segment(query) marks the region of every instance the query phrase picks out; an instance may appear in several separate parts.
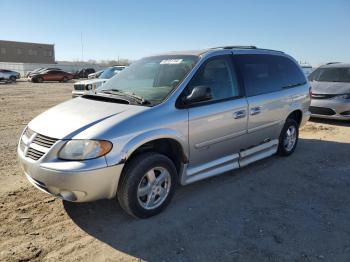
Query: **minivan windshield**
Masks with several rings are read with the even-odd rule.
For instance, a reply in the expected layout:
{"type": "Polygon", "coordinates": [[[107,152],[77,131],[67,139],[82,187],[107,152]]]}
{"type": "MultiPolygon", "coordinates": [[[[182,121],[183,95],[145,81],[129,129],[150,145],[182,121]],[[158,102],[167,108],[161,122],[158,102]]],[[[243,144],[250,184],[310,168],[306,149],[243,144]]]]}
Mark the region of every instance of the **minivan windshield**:
{"type": "Polygon", "coordinates": [[[309,79],[310,81],[329,82],[350,82],[350,68],[346,67],[335,67],[333,68],[320,68],[316,70],[312,73],[310,74],[309,79]]]}
{"type": "Polygon", "coordinates": [[[164,56],[157,56],[144,58],[135,62],[112,78],[95,91],[98,93],[103,92],[115,91],[117,95],[120,94],[128,94],[151,102],[153,105],[161,103],[180,83],[192,69],[198,60],[198,56],[188,55],[168,55],[164,56]]]}

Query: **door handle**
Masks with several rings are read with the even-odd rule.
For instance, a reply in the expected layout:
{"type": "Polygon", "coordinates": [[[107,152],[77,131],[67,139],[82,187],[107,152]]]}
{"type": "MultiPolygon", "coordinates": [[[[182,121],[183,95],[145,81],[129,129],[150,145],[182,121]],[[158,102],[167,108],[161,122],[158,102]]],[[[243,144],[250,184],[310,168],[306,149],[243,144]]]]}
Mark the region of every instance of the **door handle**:
{"type": "Polygon", "coordinates": [[[243,118],[246,116],[246,110],[239,110],[241,111],[234,112],[233,117],[234,115],[234,119],[238,119],[243,118]]]}
{"type": "Polygon", "coordinates": [[[250,111],[250,115],[256,115],[261,113],[261,107],[253,107],[255,108],[251,108],[250,111]]]}

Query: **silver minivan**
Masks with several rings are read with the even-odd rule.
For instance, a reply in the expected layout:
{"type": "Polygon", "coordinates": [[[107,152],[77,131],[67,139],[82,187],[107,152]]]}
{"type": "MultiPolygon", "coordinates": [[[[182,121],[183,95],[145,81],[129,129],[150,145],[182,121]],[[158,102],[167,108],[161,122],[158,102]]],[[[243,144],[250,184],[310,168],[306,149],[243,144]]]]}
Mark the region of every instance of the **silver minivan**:
{"type": "Polygon", "coordinates": [[[309,120],[310,86],[296,61],[285,53],[248,46],[228,46],[196,51],[173,52],[144,58],[134,63],[98,89],[95,94],[91,94],[67,101],[52,108],[33,119],[24,130],[18,145],[20,164],[28,180],[38,189],[68,201],[81,202],[116,197],[124,210],[132,216],[143,218],[152,216],[162,211],[170,202],[177,184],[185,185],[235,169],[275,154],[287,156],[293,153],[297,144],[299,127],[309,120]]]}
{"type": "Polygon", "coordinates": [[[340,63],[329,63],[318,68],[312,73],[310,74],[309,79],[312,88],[311,95],[311,102],[310,111],[312,117],[342,120],[350,120],[350,64],[340,63]]]}

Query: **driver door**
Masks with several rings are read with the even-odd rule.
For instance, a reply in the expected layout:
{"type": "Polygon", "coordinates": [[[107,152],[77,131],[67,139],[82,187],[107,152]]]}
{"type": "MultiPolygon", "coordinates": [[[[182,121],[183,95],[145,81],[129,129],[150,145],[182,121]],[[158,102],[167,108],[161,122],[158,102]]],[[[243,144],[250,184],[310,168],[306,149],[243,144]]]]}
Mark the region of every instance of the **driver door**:
{"type": "Polygon", "coordinates": [[[186,89],[190,90],[197,86],[207,86],[211,89],[212,99],[208,101],[196,103],[189,105],[188,113],[189,115],[189,141],[190,159],[187,171],[187,184],[202,178],[218,174],[238,167],[238,152],[246,146],[247,124],[247,115],[248,105],[236,78],[231,55],[224,55],[211,58],[203,64],[191,81],[186,89]]]}

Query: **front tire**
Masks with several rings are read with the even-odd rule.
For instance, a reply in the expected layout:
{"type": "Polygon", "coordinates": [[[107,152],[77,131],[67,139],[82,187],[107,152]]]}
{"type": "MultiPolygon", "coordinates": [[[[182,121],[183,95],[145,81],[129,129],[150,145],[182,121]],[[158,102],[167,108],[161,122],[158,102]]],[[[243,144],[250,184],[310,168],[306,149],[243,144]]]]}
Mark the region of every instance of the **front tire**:
{"type": "Polygon", "coordinates": [[[293,119],[287,119],[283,128],[280,135],[279,140],[278,154],[282,156],[287,156],[291,155],[294,151],[297,145],[299,136],[299,126],[297,122],[293,119]]]}
{"type": "Polygon", "coordinates": [[[43,83],[43,78],[42,77],[38,77],[37,79],[36,77],[36,82],[39,83],[43,83]]]}
{"type": "Polygon", "coordinates": [[[129,214],[135,217],[142,218],[147,218],[155,215],[161,212],[170,202],[174,193],[177,180],[177,172],[174,163],[166,156],[155,152],[139,154],[127,164],[124,169],[118,186],[117,198],[122,208],[129,214]]]}
{"type": "Polygon", "coordinates": [[[16,78],[17,79],[15,76],[10,76],[9,80],[11,81],[9,82],[14,82],[12,83],[16,82],[16,78]]]}

